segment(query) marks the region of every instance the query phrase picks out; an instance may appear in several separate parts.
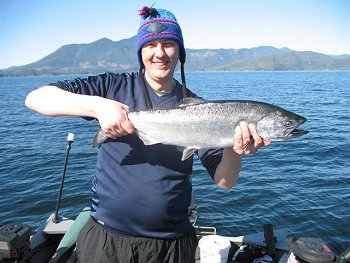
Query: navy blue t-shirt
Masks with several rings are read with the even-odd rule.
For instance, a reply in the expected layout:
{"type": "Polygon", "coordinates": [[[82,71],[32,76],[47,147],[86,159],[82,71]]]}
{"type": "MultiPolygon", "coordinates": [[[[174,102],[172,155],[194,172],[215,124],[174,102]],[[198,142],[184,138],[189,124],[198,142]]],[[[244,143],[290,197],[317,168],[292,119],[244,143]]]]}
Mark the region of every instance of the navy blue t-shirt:
{"type": "MultiPolygon", "coordinates": [[[[181,162],[183,147],[159,144],[145,146],[135,133],[116,139],[109,139],[98,148],[96,171],[92,188],[92,213],[93,217],[118,233],[136,236],[159,238],[176,238],[188,232],[191,228],[187,213],[191,198],[192,186],[189,177],[192,171],[193,157],[181,162]]],[[[96,76],[68,81],[62,81],[50,84],[74,93],[99,96],[118,101],[129,106],[130,111],[143,110],[147,108],[138,73],[126,73],[120,74],[107,73],[96,76]]],[[[176,87],[172,92],[159,97],[148,84],[146,85],[154,109],[179,107],[183,98],[181,86],[178,82],[176,87]]],[[[222,150],[198,151],[200,159],[212,177],[221,158],[222,150]]],[[[189,91],[190,96],[195,95],[189,91]]]]}

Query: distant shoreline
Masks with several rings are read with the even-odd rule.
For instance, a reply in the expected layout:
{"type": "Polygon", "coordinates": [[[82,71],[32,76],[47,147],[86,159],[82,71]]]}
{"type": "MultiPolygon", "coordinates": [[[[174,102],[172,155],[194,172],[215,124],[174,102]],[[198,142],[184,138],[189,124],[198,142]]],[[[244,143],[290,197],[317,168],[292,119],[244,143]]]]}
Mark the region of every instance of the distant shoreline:
{"type": "MultiPolygon", "coordinates": [[[[234,49],[186,49],[186,55],[185,72],[204,72],[267,71],[297,71],[312,70],[319,71],[350,70],[350,55],[328,55],[311,51],[298,51],[292,50],[286,47],[282,48],[277,48],[270,46],[259,46],[261,47],[234,49]]],[[[0,70],[0,77],[9,76],[37,76],[60,75],[83,74],[95,74],[107,72],[127,72],[138,71],[139,67],[136,52],[136,44],[135,37],[118,41],[113,41],[106,38],[101,39],[88,44],[75,44],[65,45],[54,52],[38,61],[22,66],[16,66],[0,70]]]]}
{"type": "MultiPolygon", "coordinates": [[[[305,72],[349,72],[350,74],[350,69],[340,70],[320,70],[316,69],[314,70],[243,70],[221,71],[215,71],[211,70],[201,71],[186,71],[186,74],[205,73],[258,73],[262,73],[266,72],[267,73],[271,72],[278,73],[278,72],[282,73],[305,72]]],[[[104,72],[78,73],[57,74],[53,74],[31,75],[2,75],[0,72],[0,78],[6,78],[25,77],[53,77],[58,76],[56,77],[69,76],[86,76],[102,74],[108,72],[112,72],[110,71],[102,71],[104,72]]],[[[180,74],[180,72],[176,70],[175,74],[180,74]]],[[[136,72],[136,70],[132,71],[126,71],[129,72],[136,72]]],[[[119,73],[121,72],[117,72],[115,73],[119,73]]]]}

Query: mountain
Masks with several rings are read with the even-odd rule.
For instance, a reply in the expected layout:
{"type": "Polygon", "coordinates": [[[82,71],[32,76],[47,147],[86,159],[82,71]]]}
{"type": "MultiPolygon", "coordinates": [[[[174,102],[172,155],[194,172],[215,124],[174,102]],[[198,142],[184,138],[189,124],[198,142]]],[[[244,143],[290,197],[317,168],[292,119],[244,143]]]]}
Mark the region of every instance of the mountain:
{"type": "MultiPolygon", "coordinates": [[[[249,49],[245,48],[239,49],[186,49],[187,58],[186,61],[186,71],[223,71],[256,70],[350,70],[350,55],[333,56],[309,51],[296,51],[285,48],[280,49],[268,46],[263,46],[249,49]]],[[[136,51],[136,36],[131,38],[118,41],[114,41],[104,38],[88,44],[72,44],[63,46],[51,54],[36,62],[22,66],[13,67],[0,70],[0,76],[56,75],[69,74],[94,74],[109,71],[113,72],[130,71],[134,71],[139,69],[136,51]]]]}
{"type": "Polygon", "coordinates": [[[26,65],[0,70],[0,76],[41,75],[52,75],[73,74],[94,73],[106,71],[134,70],[137,69],[137,57],[135,52],[136,48],[136,37],[118,41],[115,42],[106,38],[87,44],[72,44],[63,46],[51,54],[36,62],[26,65]]]}
{"type": "Polygon", "coordinates": [[[326,55],[319,53],[308,51],[303,51],[301,52],[290,50],[287,52],[282,52],[268,55],[247,60],[236,61],[226,65],[222,65],[214,68],[216,70],[280,70],[278,71],[287,70],[350,70],[350,55],[346,58],[337,58],[326,55]]]}

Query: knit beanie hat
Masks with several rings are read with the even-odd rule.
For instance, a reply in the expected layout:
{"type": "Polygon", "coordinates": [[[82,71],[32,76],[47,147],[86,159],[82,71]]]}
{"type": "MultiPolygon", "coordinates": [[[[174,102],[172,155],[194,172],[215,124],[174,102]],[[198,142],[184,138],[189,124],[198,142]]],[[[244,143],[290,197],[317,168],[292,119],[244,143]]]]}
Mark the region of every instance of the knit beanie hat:
{"type": "Polygon", "coordinates": [[[152,7],[151,8],[144,6],[140,11],[139,9],[139,14],[142,18],[141,19],[140,27],[137,34],[137,51],[139,62],[142,68],[141,49],[143,45],[151,41],[164,38],[173,40],[177,42],[179,46],[180,50],[180,55],[179,59],[182,65],[185,63],[186,56],[182,34],[181,29],[174,15],[170,11],[163,9],[156,9],[152,7]]]}

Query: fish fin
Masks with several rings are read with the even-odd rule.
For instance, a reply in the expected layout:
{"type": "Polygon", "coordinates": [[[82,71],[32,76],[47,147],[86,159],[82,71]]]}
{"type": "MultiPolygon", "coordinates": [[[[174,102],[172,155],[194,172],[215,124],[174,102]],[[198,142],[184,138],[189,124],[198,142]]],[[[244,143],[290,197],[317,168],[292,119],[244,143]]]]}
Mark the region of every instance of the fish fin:
{"type": "Polygon", "coordinates": [[[184,107],[186,106],[199,104],[207,102],[208,101],[200,98],[186,97],[186,99],[185,97],[179,107],[184,107]]]}
{"type": "Polygon", "coordinates": [[[193,147],[191,148],[186,148],[183,152],[182,159],[180,160],[184,161],[193,155],[198,149],[199,148],[193,147]]]}
{"type": "Polygon", "coordinates": [[[139,130],[136,130],[135,132],[140,139],[142,140],[145,145],[152,145],[160,143],[160,142],[153,138],[147,134],[139,130]]]}
{"type": "Polygon", "coordinates": [[[92,148],[94,148],[98,146],[103,143],[103,142],[107,140],[108,137],[100,128],[97,133],[95,135],[92,142],[92,148]]]}

